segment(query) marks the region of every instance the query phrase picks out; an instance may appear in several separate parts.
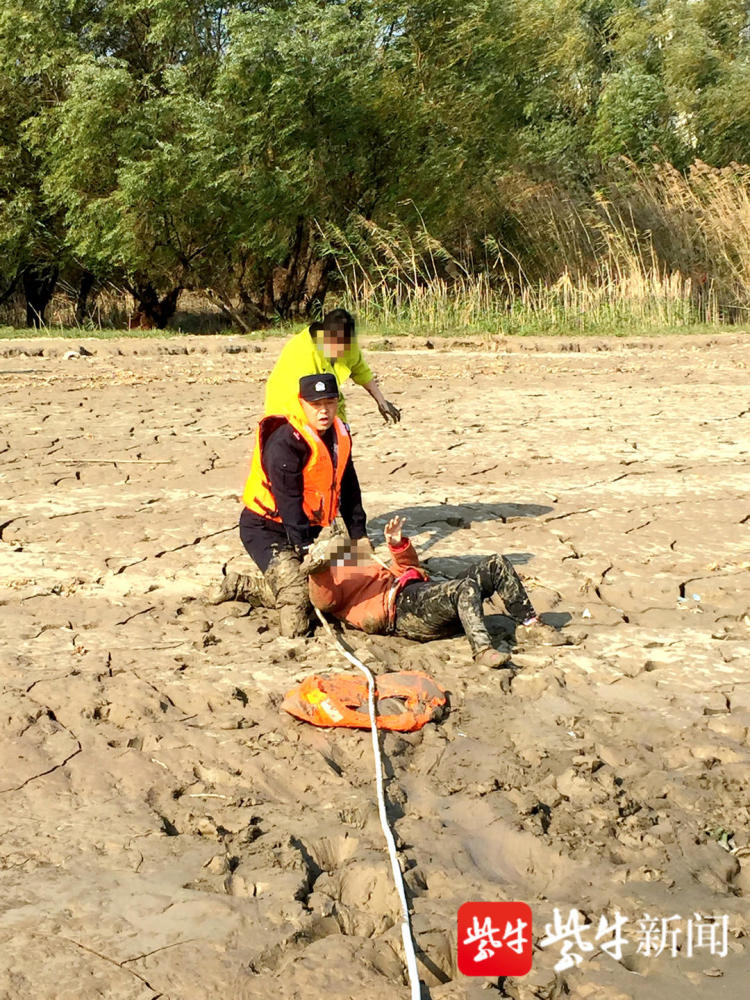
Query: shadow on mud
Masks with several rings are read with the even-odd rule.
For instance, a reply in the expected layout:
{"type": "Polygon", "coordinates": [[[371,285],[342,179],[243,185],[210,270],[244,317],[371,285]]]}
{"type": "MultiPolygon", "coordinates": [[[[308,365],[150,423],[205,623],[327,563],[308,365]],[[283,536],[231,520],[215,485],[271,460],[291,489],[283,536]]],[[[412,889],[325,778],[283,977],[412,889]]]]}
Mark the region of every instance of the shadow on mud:
{"type": "Polygon", "coordinates": [[[553,507],[535,504],[497,503],[471,503],[457,505],[447,504],[400,507],[368,520],[368,528],[381,532],[389,519],[396,516],[406,518],[405,531],[410,536],[427,535],[420,540],[420,549],[424,550],[459,530],[471,528],[473,524],[490,521],[505,523],[522,518],[539,517],[553,511],[553,507]]]}

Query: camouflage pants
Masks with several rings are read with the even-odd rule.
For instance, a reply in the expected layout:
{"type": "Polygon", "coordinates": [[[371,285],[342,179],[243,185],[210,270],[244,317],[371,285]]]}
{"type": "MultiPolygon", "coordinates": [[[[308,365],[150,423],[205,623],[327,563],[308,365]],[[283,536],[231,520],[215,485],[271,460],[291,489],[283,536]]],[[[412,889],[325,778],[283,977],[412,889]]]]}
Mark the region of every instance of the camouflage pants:
{"type": "Polygon", "coordinates": [[[535,612],[521,581],[511,563],[500,554],[484,558],[456,579],[443,582],[417,582],[408,584],[397,597],[393,633],[416,641],[426,641],[465,632],[473,653],[493,645],[484,621],[483,601],[497,594],[502,600],[509,617],[522,622],[533,616],[535,612]]]}
{"type": "Polygon", "coordinates": [[[261,517],[245,508],[242,512],[239,525],[241,539],[244,547],[259,570],[247,578],[248,584],[258,602],[267,607],[276,608],[279,612],[281,634],[290,637],[305,635],[310,631],[312,608],[309,600],[307,578],[300,568],[300,560],[288,541],[285,529],[282,524],[261,517]]]}
{"type": "Polygon", "coordinates": [[[312,606],[309,600],[307,576],[302,572],[299,559],[291,549],[282,549],[275,553],[264,573],[258,568],[246,574],[229,573],[211,603],[219,603],[226,600],[236,600],[278,611],[280,634],[286,637],[294,637],[310,634],[312,606]]]}
{"type": "Polygon", "coordinates": [[[267,589],[273,595],[275,608],[279,611],[280,631],[282,636],[293,637],[309,634],[311,627],[311,618],[312,606],[309,599],[307,576],[301,570],[299,557],[291,550],[283,548],[271,561],[263,577],[267,589]]]}

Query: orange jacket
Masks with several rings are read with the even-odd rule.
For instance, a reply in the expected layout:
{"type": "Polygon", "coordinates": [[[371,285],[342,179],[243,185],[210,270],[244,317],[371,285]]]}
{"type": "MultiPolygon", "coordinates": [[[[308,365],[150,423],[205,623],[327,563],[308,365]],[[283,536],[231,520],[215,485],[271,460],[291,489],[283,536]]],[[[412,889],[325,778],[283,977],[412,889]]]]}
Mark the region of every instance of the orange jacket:
{"type": "Polygon", "coordinates": [[[324,526],[331,523],[338,512],[342,478],[351,453],[351,438],[345,424],[336,416],[334,423],[337,446],[337,461],[335,471],[328,449],[315,430],[294,415],[284,416],[271,415],[262,419],[258,426],[250,471],[243,493],[245,507],[264,517],[281,523],[276,503],[263,462],[263,445],[270,435],[284,422],[289,422],[304,439],[311,449],[310,457],[303,471],[303,509],[311,524],[324,526]]]}
{"type": "Polygon", "coordinates": [[[406,581],[402,581],[403,575],[411,569],[411,578],[426,580],[428,575],[419,568],[419,559],[410,541],[404,538],[401,544],[390,548],[392,559],[389,570],[374,562],[366,565],[349,564],[331,565],[309,576],[309,592],[311,601],[317,608],[369,633],[385,632],[392,621],[396,597],[400,588],[406,581]]]}

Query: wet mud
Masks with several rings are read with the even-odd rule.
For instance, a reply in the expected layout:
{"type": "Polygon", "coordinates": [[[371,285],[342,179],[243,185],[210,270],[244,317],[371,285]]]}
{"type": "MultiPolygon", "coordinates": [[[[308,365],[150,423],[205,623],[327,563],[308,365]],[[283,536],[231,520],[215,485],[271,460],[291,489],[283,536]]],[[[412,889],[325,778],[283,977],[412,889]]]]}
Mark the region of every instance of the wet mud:
{"type": "MultiPolygon", "coordinates": [[[[362,389],[347,389],[354,450],[373,541],[382,548],[382,525],[398,513],[432,573],[452,576],[478,557],[501,551],[512,560],[538,610],[570,639],[563,647],[516,647],[510,669],[480,670],[462,637],[422,644],[346,630],[344,640],[373,670],[422,669],[450,691],[451,713],[417,734],[383,736],[389,810],[404,868],[425,995],[434,998],[735,998],[747,991],[750,874],[750,653],[749,344],[741,335],[661,340],[522,341],[374,352],[368,357],[404,421],[387,428],[362,389]],[[534,967],[526,977],[470,980],[456,970],[456,910],[467,900],[525,900],[534,909],[534,967]],[[628,943],[618,961],[599,943],[569,969],[557,969],[561,945],[540,946],[555,909],[565,916],[576,907],[595,933],[600,915],[626,917],[628,943]],[[680,947],[653,955],[643,945],[644,916],[682,919],[680,947]],[[726,918],[726,948],[687,947],[686,922],[726,918]]],[[[285,691],[309,672],[347,667],[321,630],[306,639],[281,639],[274,613],[235,602],[209,606],[205,594],[222,572],[248,569],[235,525],[264,383],[280,343],[196,336],[168,341],[85,341],[90,356],[70,356],[77,344],[43,340],[1,343],[0,718],[0,998],[135,1000],[407,998],[397,905],[377,813],[369,733],[314,729],[278,712],[285,691]]],[[[513,642],[512,622],[488,604],[488,624],[496,639],[513,642]]]]}

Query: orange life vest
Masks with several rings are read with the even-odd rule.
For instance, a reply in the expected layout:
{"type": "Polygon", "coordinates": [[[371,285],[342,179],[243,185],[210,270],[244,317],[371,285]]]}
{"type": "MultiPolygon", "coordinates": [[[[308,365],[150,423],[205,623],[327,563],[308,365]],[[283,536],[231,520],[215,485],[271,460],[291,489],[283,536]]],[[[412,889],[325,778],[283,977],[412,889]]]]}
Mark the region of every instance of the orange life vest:
{"type": "MultiPolygon", "coordinates": [[[[320,727],[371,728],[368,706],[368,684],[365,677],[353,674],[335,674],[327,676],[309,675],[301,684],[287,692],[280,708],[299,719],[320,727]]],[[[431,721],[440,719],[447,706],[446,691],[425,673],[416,671],[380,674],[376,678],[376,701],[389,699],[401,702],[400,711],[387,714],[376,714],[377,729],[407,732],[418,730],[431,721]]]]}
{"type": "Polygon", "coordinates": [[[311,524],[324,526],[332,523],[338,512],[342,478],[351,453],[351,440],[347,427],[337,416],[334,420],[337,458],[335,469],[328,449],[316,431],[294,415],[283,416],[273,415],[262,419],[258,426],[250,471],[243,493],[243,501],[247,508],[262,516],[278,522],[281,520],[263,460],[264,445],[273,431],[287,421],[297,431],[310,447],[311,454],[303,470],[303,509],[311,524]]]}

